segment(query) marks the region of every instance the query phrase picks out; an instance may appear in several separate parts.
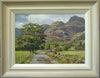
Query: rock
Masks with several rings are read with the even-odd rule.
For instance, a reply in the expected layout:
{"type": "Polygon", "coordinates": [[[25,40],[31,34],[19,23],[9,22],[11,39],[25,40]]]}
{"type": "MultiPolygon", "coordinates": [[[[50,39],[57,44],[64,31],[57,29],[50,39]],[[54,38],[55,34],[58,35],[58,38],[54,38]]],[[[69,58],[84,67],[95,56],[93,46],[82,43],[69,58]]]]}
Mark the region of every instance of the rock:
{"type": "Polygon", "coordinates": [[[84,64],[86,62],[83,60],[81,60],[80,63],[84,64]]]}

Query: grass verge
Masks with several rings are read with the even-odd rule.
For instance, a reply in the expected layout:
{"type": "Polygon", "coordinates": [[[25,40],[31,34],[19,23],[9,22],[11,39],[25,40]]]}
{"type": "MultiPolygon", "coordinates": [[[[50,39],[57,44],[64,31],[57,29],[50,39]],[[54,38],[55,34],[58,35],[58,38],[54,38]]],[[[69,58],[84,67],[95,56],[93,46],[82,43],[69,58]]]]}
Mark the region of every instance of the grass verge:
{"type": "Polygon", "coordinates": [[[15,51],[15,60],[16,64],[18,64],[22,62],[23,61],[24,61],[25,57],[29,57],[28,56],[30,53],[30,51],[15,51]],[[23,56],[24,58],[23,60],[22,60],[23,56]]]}
{"type": "Polygon", "coordinates": [[[58,62],[58,63],[63,64],[68,64],[68,61],[67,60],[63,60],[57,57],[50,55],[46,53],[46,55],[58,62]]]}
{"type": "Polygon", "coordinates": [[[77,58],[83,60],[85,60],[85,51],[61,51],[59,52],[61,56],[63,56],[71,58],[77,58]]]}
{"type": "Polygon", "coordinates": [[[34,54],[30,55],[30,56],[26,58],[26,60],[21,63],[23,64],[29,64],[34,56],[36,55],[34,54]]]}

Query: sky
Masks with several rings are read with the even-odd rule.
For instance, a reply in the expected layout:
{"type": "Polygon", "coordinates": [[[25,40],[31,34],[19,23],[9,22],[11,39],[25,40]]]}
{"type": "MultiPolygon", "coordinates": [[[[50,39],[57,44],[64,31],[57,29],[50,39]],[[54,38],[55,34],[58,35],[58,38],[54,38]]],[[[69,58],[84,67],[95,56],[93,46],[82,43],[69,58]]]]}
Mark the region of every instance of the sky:
{"type": "Polygon", "coordinates": [[[21,15],[17,15],[16,13],[15,18],[15,27],[18,28],[22,28],[23,25],[30,23],[38,23],[39,25],[46,24],[50,25],[51,23],[57,21],[61,21],[65,23],[68,22],[69,19],[73,16],[77,16],[85,18],[85,15],[83,14],[29,14],[25,15],[27,14],[21,15]]]}

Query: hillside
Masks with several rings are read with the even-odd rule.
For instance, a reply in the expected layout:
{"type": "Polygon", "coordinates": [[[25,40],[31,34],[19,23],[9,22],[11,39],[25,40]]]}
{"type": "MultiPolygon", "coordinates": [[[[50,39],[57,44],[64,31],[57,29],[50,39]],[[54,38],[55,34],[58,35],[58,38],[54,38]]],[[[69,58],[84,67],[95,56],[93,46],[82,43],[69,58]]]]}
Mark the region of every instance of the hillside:
{"type": "Polygon", "coordinates": [[[50,25],[47,25],[47,28],[45,25],[46,29],[44,31],[45,34],[47,35],[46,40],[47,41],[51,39],[57,38],[58,39],[61,41],[70,41],[71,40],[74,35],[75,37],[75,34],[80,33],[85,31],[85,22],[84,18],[78,17],[79,16],[75,16],[71,17],[67,23],[63,23],[62,21],[58,21],[54,22],[50,25]]]}
{"type": "Polygon", "coordinates": [[[82,33],[75,38],[72,43],[73,46],[75,46],[75,49],[78,50],[85,50],[85,33],[84,32],[82,33]]]}

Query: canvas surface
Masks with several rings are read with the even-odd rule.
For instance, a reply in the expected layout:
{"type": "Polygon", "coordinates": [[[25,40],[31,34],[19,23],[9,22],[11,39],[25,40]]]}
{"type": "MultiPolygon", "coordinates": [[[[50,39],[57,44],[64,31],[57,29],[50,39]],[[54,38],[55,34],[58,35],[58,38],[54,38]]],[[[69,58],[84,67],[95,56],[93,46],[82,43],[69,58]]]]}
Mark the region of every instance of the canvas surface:
{"type": "Polygon", "coordinates": [[[16,49],[15,56],[15,60],[17,64],[53,64],[76,64],[85,63],[85,18],[84,14],[32,14],[30,15],[16,15],[15,18],[15,51],[16,49]]]}

